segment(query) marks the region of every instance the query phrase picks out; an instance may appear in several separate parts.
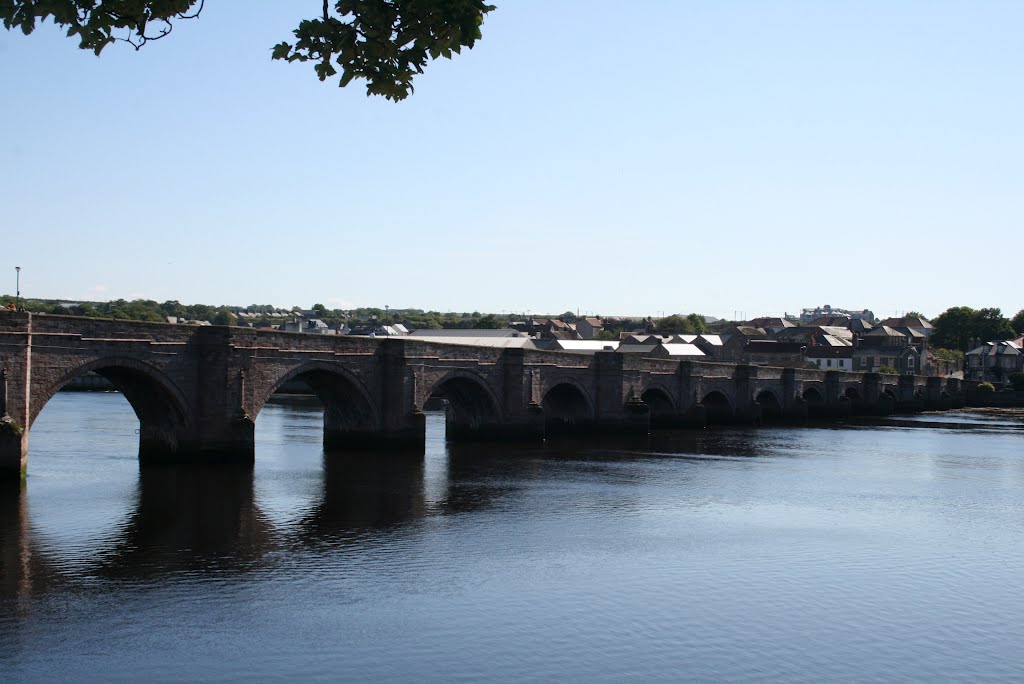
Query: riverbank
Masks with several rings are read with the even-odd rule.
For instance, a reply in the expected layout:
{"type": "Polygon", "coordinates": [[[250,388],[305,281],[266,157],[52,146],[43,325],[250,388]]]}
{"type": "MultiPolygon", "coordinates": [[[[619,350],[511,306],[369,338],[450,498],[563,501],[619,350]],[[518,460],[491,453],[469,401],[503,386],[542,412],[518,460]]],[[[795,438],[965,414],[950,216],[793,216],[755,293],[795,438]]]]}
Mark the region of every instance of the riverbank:
{"type": "Polygon", "coordinates": [[[973,413],[990,416],[1024,421],[1024,407],[967,407],[957,410],[964,413],[973,413]]]}

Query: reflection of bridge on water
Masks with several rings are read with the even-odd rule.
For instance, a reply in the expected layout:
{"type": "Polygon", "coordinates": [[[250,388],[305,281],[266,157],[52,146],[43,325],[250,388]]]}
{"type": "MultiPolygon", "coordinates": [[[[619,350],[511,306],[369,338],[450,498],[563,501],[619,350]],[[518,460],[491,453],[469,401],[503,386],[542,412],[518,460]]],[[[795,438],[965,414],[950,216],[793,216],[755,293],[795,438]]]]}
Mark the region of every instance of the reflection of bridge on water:
{"type": "Polygon", "coordinates": [[[235,461],[253,463],[255,419],[271,395],[286,382],[302,380],[324,405],[324,447],[331,449],[411,449],[422,454],[424,442],[423,406],[433,396],[447,401],[447,435],[450,440],[539,440],[551,435],[602,432],[643,432],[662,427],[702,426],[709,422],[784,420],[947,407],[962,401],[962,386],[958,380],[639,358],[610,351],[587,355],[514,349],[495,349],[397,339],[322,336],[226,327],[195,327],[5,312],[0,315],[0,361],[3,365],[0,421],[0,468],[9,478],[23,475],[27,466],[29,428],[47,401],[72,379],[92,371],[105,377],[126,396],[140,420],[140,457],[144,462],[235,461]]]}
{"type": "Polygon", "coordinates": [[[503,475],[483,475],[489,463],[507,456],[476,445],[451,444],[435,459],[433,472],[428,475],[424,459],[407,452],[382,458],[380,452],[323,453],[321,470],[308,501],[287,520],[275,519],[260,508],[254,468],[239,464],[196,464],[162,465],[139,468],[134,501],[121,522],[99,535],[99,542],[70,549],[52,548],[32,525],[29,503],[32,489],[13,482],[0,489],[0,598],[26,602],[53,587],[75,583],[86,577],[114,580],[145,580],[181,574],[216,577],[233,576],[271,569],[276,561],[270,555],[302,549],[330,549],[342,563],[349,548],[358,549],[366,535],[401,529],[427,516],[486,509],[497,497],[509,494],[503,475]]]}

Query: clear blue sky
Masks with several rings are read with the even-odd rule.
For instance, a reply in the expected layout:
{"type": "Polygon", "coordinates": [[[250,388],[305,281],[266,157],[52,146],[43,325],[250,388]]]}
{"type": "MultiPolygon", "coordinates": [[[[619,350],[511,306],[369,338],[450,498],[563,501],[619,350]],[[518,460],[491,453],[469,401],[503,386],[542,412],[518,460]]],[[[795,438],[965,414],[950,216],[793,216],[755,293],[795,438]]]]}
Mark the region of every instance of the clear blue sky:
{"type": "Polygon", "coordinates": [[[192,303],[418,307],[423,309],[651,314],[694,311],[720,316],[774,314],[826,303],[888,315],[913,308],[932,316],[953,305],[998,306],[1009,316],[1021,308],[1020,265],[1024,211],[1024,2],[865,1],[498,0],[476,49],[431,65],[402,104],[366,98],[359,82],[345,89],[317,81],[310,66],[272,62],[268,50],[319,8],[319,0],[209,2],[200,19],[176,25],[173,35],[138,52],[118,44],[96,59],[48,24],[29,37],[0,29],[2,250],[0,291],[13,292],[15,264],[22,266],[23,295],[75,299],[148,298],[192,303]]]}

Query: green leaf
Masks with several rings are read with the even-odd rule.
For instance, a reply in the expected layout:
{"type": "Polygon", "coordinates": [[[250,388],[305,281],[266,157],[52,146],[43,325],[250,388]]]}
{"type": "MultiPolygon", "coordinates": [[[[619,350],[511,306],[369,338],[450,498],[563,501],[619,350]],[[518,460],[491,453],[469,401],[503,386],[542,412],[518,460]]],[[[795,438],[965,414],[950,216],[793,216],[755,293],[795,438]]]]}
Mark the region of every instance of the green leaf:
{"type": "Polygon", "coordinates": [[[291,45],[286,42],[282,42],[272,47],[272,59],[279,60],[287,59],[291,49],[291,45]]]}

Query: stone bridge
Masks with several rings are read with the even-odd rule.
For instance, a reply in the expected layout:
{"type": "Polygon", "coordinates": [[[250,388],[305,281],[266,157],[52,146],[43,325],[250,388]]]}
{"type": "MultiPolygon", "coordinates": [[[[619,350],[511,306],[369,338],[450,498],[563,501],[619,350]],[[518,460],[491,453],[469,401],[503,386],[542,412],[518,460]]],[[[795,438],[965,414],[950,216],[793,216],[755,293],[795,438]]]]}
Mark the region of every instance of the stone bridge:
{"type": "Polygon", "coordinates": [[[640,358],[608,351],[591,355],[420,342],[412,338],[375,338],[303,334],[230,327],[202,327],[6,312],[0,314],[0,477],[25,476],[30,427],[50,398],[73,378],[91,371],[104,376],[122,392],[140,419],[139,458],[144,462],[231,460],[252,462],[254,454],[254,424],[267,400],[283,383],[298,379],[308,384],[324,404],[324,447],[331,449],[422,449],[424,444],[424,404],[431,396],[446,399],[449,440],[540,440],[551,435],[675,428],[725,422],[801,421],[816,417],[836,417],[962,405],[963,389],[957,380],[640,358]]]}

